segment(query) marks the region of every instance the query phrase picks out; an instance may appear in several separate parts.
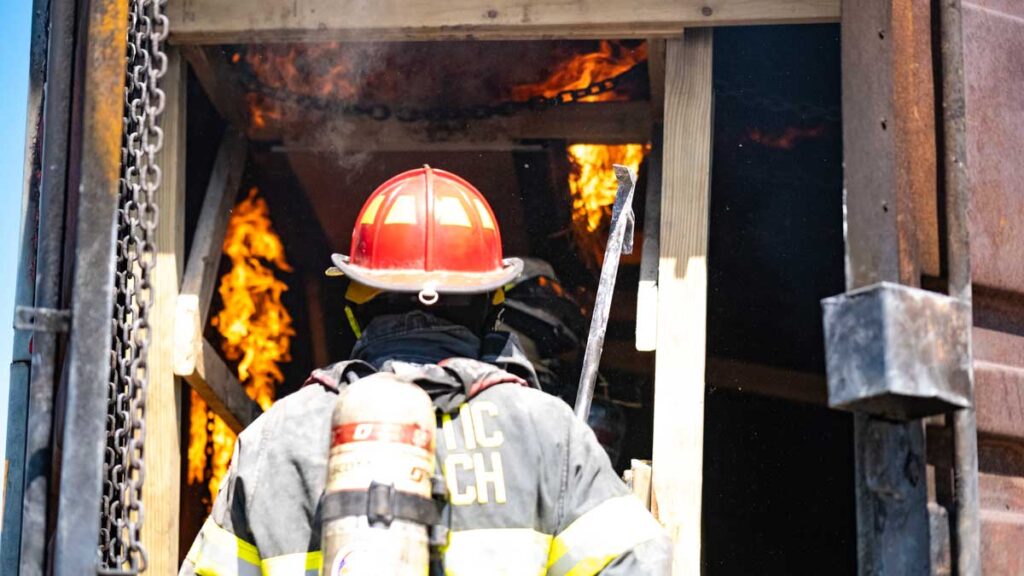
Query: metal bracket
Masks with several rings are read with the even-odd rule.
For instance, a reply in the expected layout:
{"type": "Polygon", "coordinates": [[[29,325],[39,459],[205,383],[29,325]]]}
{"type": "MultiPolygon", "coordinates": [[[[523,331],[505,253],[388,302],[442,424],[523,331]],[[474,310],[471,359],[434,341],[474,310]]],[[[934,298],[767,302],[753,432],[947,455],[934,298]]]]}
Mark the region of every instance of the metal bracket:
{"type": "Polygon", "coordinates": [[[897,420],[915,419],[970,407],[972,403],[971,359],[969,345],[969,304],[946,295],[884,282],[823,300],[829,403],[831,407],[897,420]]]}
{"type": "Polygon", "coordinates": [[[63,333],[69,331],[71,315],[69,310],[63,309],[39,308],[24,306],[17,306],[15,312],[14,329],[26,331],[63,333]]]}

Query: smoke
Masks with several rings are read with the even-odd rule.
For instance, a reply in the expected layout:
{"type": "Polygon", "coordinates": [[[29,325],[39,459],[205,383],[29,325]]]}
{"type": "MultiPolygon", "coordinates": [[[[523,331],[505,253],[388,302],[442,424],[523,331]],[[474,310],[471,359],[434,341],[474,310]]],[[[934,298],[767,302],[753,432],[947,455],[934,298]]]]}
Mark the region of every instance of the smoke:
{"type": "Polygon", "coordinates": [[[342,116],[333,116],[328,120],[319,124],[316,128],[306,134],[304,141],[305,146],[327,157],[330,161],[349,172],[357,173],[370,161],[372,154],[368,151],[366,146],[361,146],[359,126],[353,121],[342,116]]]}
{"type": "Polygon", "coordinates": [[[369,115],[341,113],[340,107],[356,104],[367,110],[379,105],[382,96],[396,92],[398,88],[387,74],[394,45],[377,43],[317,43],[313,44],[293,44],[259,45],[247,47],[244,60],[254,79],[270,93],[250,99],[250,126],[257,139],[281,139],[285,145],[279,151],[315,152],[348,171],[358,171],[369,161],[370,155],[365,144],[369,115]]]}

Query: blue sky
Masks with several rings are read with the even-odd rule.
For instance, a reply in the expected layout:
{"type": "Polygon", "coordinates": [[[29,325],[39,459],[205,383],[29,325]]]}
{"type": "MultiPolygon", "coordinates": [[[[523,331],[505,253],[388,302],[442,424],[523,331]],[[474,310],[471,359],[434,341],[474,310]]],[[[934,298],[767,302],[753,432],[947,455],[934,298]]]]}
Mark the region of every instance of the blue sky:
{"type": "Polygon", "coordinates": [[[0,0],[0,125],[3,129],[0,133],[0,455],[4,454],[7,424],[7,404],[9,385],[9,367],[12,354],[14,289],[14,273],[17,264],[21,207],[26,111],[26,102],[28,91],[28,62],[32,0],[0,0]]]}

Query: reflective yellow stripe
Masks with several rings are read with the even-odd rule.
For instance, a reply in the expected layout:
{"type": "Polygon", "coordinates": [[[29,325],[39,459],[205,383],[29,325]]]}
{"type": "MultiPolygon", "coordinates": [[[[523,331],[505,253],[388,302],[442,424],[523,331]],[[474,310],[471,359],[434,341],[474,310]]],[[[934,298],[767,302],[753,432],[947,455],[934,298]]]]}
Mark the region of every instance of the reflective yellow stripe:
{"type": "Polygon", "coordinates": [[[289,554],[268,558],[262,562],[262,576],[319,576],[322,564],[322,554],[319,550],[314,552],[289,554]]]}
{"type": "Polygon", "coordinates": [[[261,576],[261,561],[256,547],[219,526],[211,519],[207,519],[186,557],[195,567],[195,575],[200,576],[261,576]]]}
{"type": "Polygon", "coordinates": [[[615,558],[642,543],[655,538],[660,534],[661,528],[634,495],[628,495],[607,500],[578,518],[567,528],[555,537],[552,543],[547,563],[547,576],[587,576],[596,574],[615,558]]]}
{"type": "Polygon", "coordinates": [[[461,576],[486,574],[490,576],[544,576],[546,569],[545,565],[552,538],[552,536],[529,529],[479,529],[452,532],[444,558],[446,576],[461,576]]]}

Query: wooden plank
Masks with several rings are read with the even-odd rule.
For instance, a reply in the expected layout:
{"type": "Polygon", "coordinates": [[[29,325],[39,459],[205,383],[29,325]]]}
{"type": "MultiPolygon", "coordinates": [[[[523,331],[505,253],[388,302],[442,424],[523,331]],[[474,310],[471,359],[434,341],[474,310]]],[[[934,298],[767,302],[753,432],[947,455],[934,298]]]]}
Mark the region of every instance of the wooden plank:
{"type": "Polygon", "coordinates": [[[652,112],[652,117],[655,122],[662,122],[664,117],[665,62],[665,39],[652,38],[648,41],[648,71],[650,95],[650,101],[652,112]]]}
{"type": "Polygon", "coordinates": [[[182,53],[187,60],[210,101],[222,118],[241,131],[248,123],[248,111],[242,108],[245,101],[238,85],[233,81],[226,80],[235,78],[228,68],[223,50],[219,47],[204,47],[185,45],[180,48],[182,53]]]}
{"type": "Polygon", "coordinates": [[[221,0],[171,0],[167,6],[172,42],[187,44],[221,44],[292,41],[299,42],[370,40],[382,41],[457,39],[604,38],[642,38],[652,36],[676,36],[686,27],[698,26],[782,23],[835,22],[839,17],[839,0],[639,0],[629,3],[582,0],[571,2],[544,0],[454,0],[443,3],[421,0],[385,0],[369,4],[361,0],[254,0],[247,2],[229,2],[221,0]]]}
{"type": "Polygon", "coordinates": [[[633,459],[631,463],[629,487],[631,491],[644,505],[647,509],[651,509],[651,476],[652,470],[650,461],[633,459]]]}
{"type": "Polygon", "coordinates": [[[437,150],[459,150],[476,151],[488,149],[508,150],[522,147],[521,140],[539,140],[562,139],[576,142],[625,143],[646,142],[650,136],[650,110],[647,102],[605,102],[553,107],[545,109],[523,111],[506,117],[500,116],[470,121],[454,129],[438,130],[437,125],[425,122],[403,122],[393,119],[379,121],[364,117],[325,117],[316,121],[321,126],[337,123],[338,131],[330,131],[330,138],[325,143],[324,130],[312,125],[279,123],[260,130],[250,129],[248,135],[252,140],[269,141],[285,140],[285,149],[328,149],[332,152],[350,152],[354,153],[437,150]],[[280,126],[286,126],[288,133],[281,133],[280,126]]]}
{"type": "Polygon", "coordinates": [[[191,371],[184,373],[178,372],[208,405],[213,412],[227,423],[226,424],[237,434],[259,416],[263,412],[258,404],[248,397],[233,371],[221,358],[214,347],[202,338],[196,349],[191,371]]]}
{"type": "Polygon", "coordinates": [[[179,507],[181,465],[181,386],[173,371],[175,306],[184,260],[186,125],[187,78],[184,61],[177,50],[170,48],[167,53],[168,67],[161,84],[167,98],[161,122],[164,137],[163,148],[158,157],[158,164],[162,169],[162,183],[155,196],[161,214],[155,231],[157,252],[152,284],[151,341],[148,357],[149,377],[146,404],[146,433],[144,443],[146,470],[143,489],[145,519],[142,540],[148,555],[148,567],[151,574],[174,574],[178,566],[179,507]]]}
{"type": "Polygon", "coordinates": [[[202,336],[207,321],[225,234],[240,182],[247,151],[246,139],[236,130],[229,126],[222,139],[203,201],[180,291],[175,303],[173,363],[174,372],[185,379],[219,417],[223,419],[237,434],[261,413],[259,406],[247,396],[237,378],[212,346],[202,336]]]}
{"type": "Polygon", "coordinates": [[[707,258],[711,155],[712,33],[710,29],[687,30],[682,38],[667,41],[666,65],[663,187],[659,276],[658,325],[655,385],[653,457],[653,496],[658,517],[673,538],[673,575],[692,575],[701,573],[701,513],[704,411],[704,393],[707,293],[707,258]]]}
{"type": "Polygon", "coordinates": [[[182,295],[197,296],[199,324],[202,328],[206,323],[222,252],[222,245],[239,187],[246,157],[246,141],[238,131],[228,128],[223,137],[220,145],[203,201],[180,291],[182,295]]]}
{"type": "Polygon", "coordinates": [[[663,147],[664,125],[656,122],[652,127],[651,150],[647,158],[648,167],[641,260],[640,274],[637,293],[635,331],[635,348],[639,351],[649,352],[657,349],[658,325],[658,273],[660,258],[660,238],[662,197],[663,147]]]}
{"type": "Polygon", "coordinates": [[[308,319],[313,361],[315,366],[324,367],[331,363],[327,345],[327,319],[324,314],[321,287],[323,275],[307,274],[303,280],[308,314],[308,319]]]}

